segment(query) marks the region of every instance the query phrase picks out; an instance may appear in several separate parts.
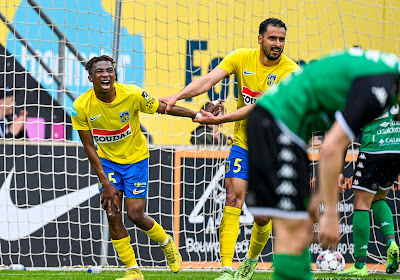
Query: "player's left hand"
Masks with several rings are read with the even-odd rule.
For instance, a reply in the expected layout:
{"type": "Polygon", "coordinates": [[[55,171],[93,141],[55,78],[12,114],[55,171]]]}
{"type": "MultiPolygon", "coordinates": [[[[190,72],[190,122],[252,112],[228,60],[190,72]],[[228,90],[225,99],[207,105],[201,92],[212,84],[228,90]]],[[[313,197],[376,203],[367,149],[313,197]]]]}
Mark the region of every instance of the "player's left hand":
{"type": "Polygon", "coordinates": [[[320,231],[319,235],[321,244],[321,247],[324,249],[333,248],[331,247],[336,248],[337,245],[340,237],[339,228],[339,219],[338,214],[335,209],[332,211],[326,211],[322,216],[321,214],[320,225],[320,231]]]}
{"type": "Polygon", "coordinates": [[[319,218],[319,206],[321,202],[321,198],[320,191],[317,191],[311,196],[310,201],[307,210],[310,216],[310,220],[314,223],[318,222],[319,218]]]}
{"type": "Polygon", "coordinates": [[[207,112],[208,112],[212,113],[214,116],[218,116],[221,114],[223,115],[225,111],[225,107],[223,104],[224,100],[217,100],[218,104],[214,104],[214,102],[209,102],[207,106],[203,109],[207,112]]]}
{"type": "Polygon", "coordinates": [[[193,122],[196,122],[202,124],[220,124],[219,117],[214,115],[213,113],[207,112],[205,110],[201,109],[200,112],[202,116],[201,117],[196,119],[197,118],[193,119],[193,122]]]}
{"type": "Polygon", "coordinates": [[[339,173],[338,184],[338,191],[343,194],[345,191],[344,176],[342,172],[340,175],[339,173]]]}

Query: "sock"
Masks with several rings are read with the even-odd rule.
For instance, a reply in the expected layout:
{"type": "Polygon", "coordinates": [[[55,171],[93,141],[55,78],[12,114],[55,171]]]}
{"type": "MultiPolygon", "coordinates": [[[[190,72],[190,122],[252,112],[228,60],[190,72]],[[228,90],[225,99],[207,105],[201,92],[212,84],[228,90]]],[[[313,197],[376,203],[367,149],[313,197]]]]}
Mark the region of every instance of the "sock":
{"type": "Polygon", "coordinates": [[[370,235],[370,222],[369,211],[361,210],[355,210],[353,217],[353,232],[354,252],[354,256],[356,260],[355,265],[356,268],[362,268],[365,264],[367,254],[368,246],[370,235]]]}
{"type": "Polygon", "coordinates": [[[124,264],[129,268],[134,267],[132,266],[137,266],[137,264],[134,251],[130,243],[131,239],[129,235],[127,237],[117,240],[111,240],[117,252],[119,257],[124,264]]]}
{"type": "Polygon", "coordinates": [[[229,206],[225,206],[223,216],[220,227],[220,251],[221,255],[222,267],[226,267],[227,266],[232,267],[233,257],[237,239],[239,234],[239,220],[241,209],[229,206]]]}
{"type": "Polygon", "coordinates": [[[374,213],[374,216],[377,223],[385,239],[387,248],[390,245],[391,241],[394,241],[395,235],[393,217],[392,211],[385,200],[379,200],[372,203],[371,207],[374,213]]]}
{"type": "Polygon", "coordinates": [[[307,247],[300,256],[295,255],[281,254],[277,254],[279,253],[274,254],[274,269],[273,280],[308,280],[312,279],[311,269],[310,264],[310,253],[307,247]]]}
{"type": "Polygon", "coordinates": [[[159,225],[155,220],[154,222],[154,226],[148,231],[144,231],[149,237],[151,239],[154,241],[159,243],[160,244],[164,244],[167,240],[168,237],[167,236],[165,231],[161,225],[159,225]]]}
{"type": "Polygon", "coordinates": [[[251,235],[250,246],[249,250],[247,255],[249,259],[257,259],[260,254],[268,241],[271,233],[272,227],[272,220],[270,220],[268,224],[264,226],[260,226],[255,223],[254,221],[254,223],[251,235]]]}

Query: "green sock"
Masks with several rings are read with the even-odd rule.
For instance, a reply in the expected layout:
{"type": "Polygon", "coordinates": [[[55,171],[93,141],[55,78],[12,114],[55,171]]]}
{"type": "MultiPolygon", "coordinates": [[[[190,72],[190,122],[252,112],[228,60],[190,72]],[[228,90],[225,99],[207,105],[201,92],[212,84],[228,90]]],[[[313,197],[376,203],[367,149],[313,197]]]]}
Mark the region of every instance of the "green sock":
{"type": "Polygon", "coordinates": [[[355,263],[355,267],[358,269],[362,269],[366,264],[366,262],[360,262],[356,261],[355,263]]]}
{"type": "Polygon", "coordinates": [[[392,211],[385,200],[378,200],[371,205],[371,207],[374,213],[374,216],[378,226],[379,226],[382,233],[385,238],[386,244],[386,246],[390,245],[391,241],[394,241],[394,233],[395,235],[393,217],[392,211]]]}
{"type": "Polygon", "coordinates": [[[307,247],[300,256],[283,254],[275,254],[273,259],[274,263],[274,271],[273,280],[308,280],[312,279],[310,264],[310,253],[307,247]]]}
{"type": "MultiPolygon", "coordinates": [[[[370,236],[370,222],[369,211],[361,210],[355,210],[353,217],[353,233],[354,251],[354,255],[355,259],[365,257],[367,256],[368,245],[370,236]]],[[[355,263],[362,268],[361,262],[355,263]]]]}

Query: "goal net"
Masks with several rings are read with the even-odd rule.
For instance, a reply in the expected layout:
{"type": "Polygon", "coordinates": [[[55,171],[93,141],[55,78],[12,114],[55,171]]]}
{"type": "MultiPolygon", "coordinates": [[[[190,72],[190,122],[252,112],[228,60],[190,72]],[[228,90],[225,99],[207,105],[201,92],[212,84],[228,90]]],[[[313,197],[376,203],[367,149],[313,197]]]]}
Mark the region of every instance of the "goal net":
{"type": "MultiPolygon", "coordinates": [[[[110,241],[107,222],[100,204],[96,177],[86,157],[78,136],[71,126],[72,102],[91,87],[84,65],[89,58],[103,54],[113,56],[117,63],[118,82],[137,85],[158,98],[177,93],[187,84],[210,71],[232,50],[240,48],[259,48],[257,41],[259,23],[269,17],[278,17],[288,25],[287,39],[284,53],[305,68],[310,61],[332,50],[356,45],[400,54],[400,2],[393,0],[350,0],[216,1],[190,0],[186,1],[108,0],[101,1],[0,0],[0,95],[13,97],[14,106],[0,106],[1,119],[0,162],[0,265],[22,264],[28,267],[54,267],[99,265],[112,266],[122,265],[110,241]],[[26,125],[22,135],[12,135],[6,129],[12,123],[26,125]],[[12,108],[6,118],[2,108],[12,108]]],[[[193,145],[190,140],[192,131],[198,126],[189,120],[162,115],[140,114],[142,130],[148,138],[150,153],[149,195],[145,211],[173,235],[183,257],[185,268],[220,268],[219,230],[225,199],[224,176],[224,162],[229,153],[229,146],[216,140],[210,145],[193,145]]],[[[160,247],[134,226],[125,215],[124,220],[130,234],[139,265],[149,267],[167,267],[160,247]]],[[[234,76],[223,80],[207,93],[177,103],[182,106],[198,111],[208,100],[223,99],[228,112],[235,111],[238,92],[234,76]]],[[[347,262],[352,262],[352,191],[347,189],[340,203],[342,236],[339,251],[344,254],[347,262]]],[[[235,266],[242,260],[249,247],[253,218],[244,205],[240,221],[240,232],[234,256],[235,266]]],[[[369,262],[379,264],[385,262],[385,249],[376,227],[372,226],[369,262]]],[[[259,269],[269,268],[273,249],[271,240],[261,254],[259,269]]],[[[397,182],[388,200],[398,223],[397,182]]],[[[346,170],[347,181],[351,179],[355,156],[349,160],[346,170]]],[[[224,124],[219,131],[228,136],[233,133],[233,124],[224,124]]],[[[314,259],[319,249],[317,243],[312,243],[311,248],[314,259]]],[[[315,170],[316,160],[309,170],[315,170]]],[[[398,238],[399,230],[396,222],[396,233],[398,238]]]]}

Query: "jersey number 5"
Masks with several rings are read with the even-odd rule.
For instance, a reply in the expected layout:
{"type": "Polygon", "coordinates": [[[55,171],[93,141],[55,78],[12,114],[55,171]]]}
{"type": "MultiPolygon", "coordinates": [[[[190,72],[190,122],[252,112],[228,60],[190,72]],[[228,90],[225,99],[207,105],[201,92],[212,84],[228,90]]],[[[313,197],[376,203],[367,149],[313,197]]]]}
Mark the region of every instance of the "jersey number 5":
{"type": "Polygon", "coordinates": [[[240,162],[243,160],[239,158],[236,158],[235,161],[234,166],[237,168],[232,171],[235,173],[236,173],[240,172],[241,168],[240,162]]]}

